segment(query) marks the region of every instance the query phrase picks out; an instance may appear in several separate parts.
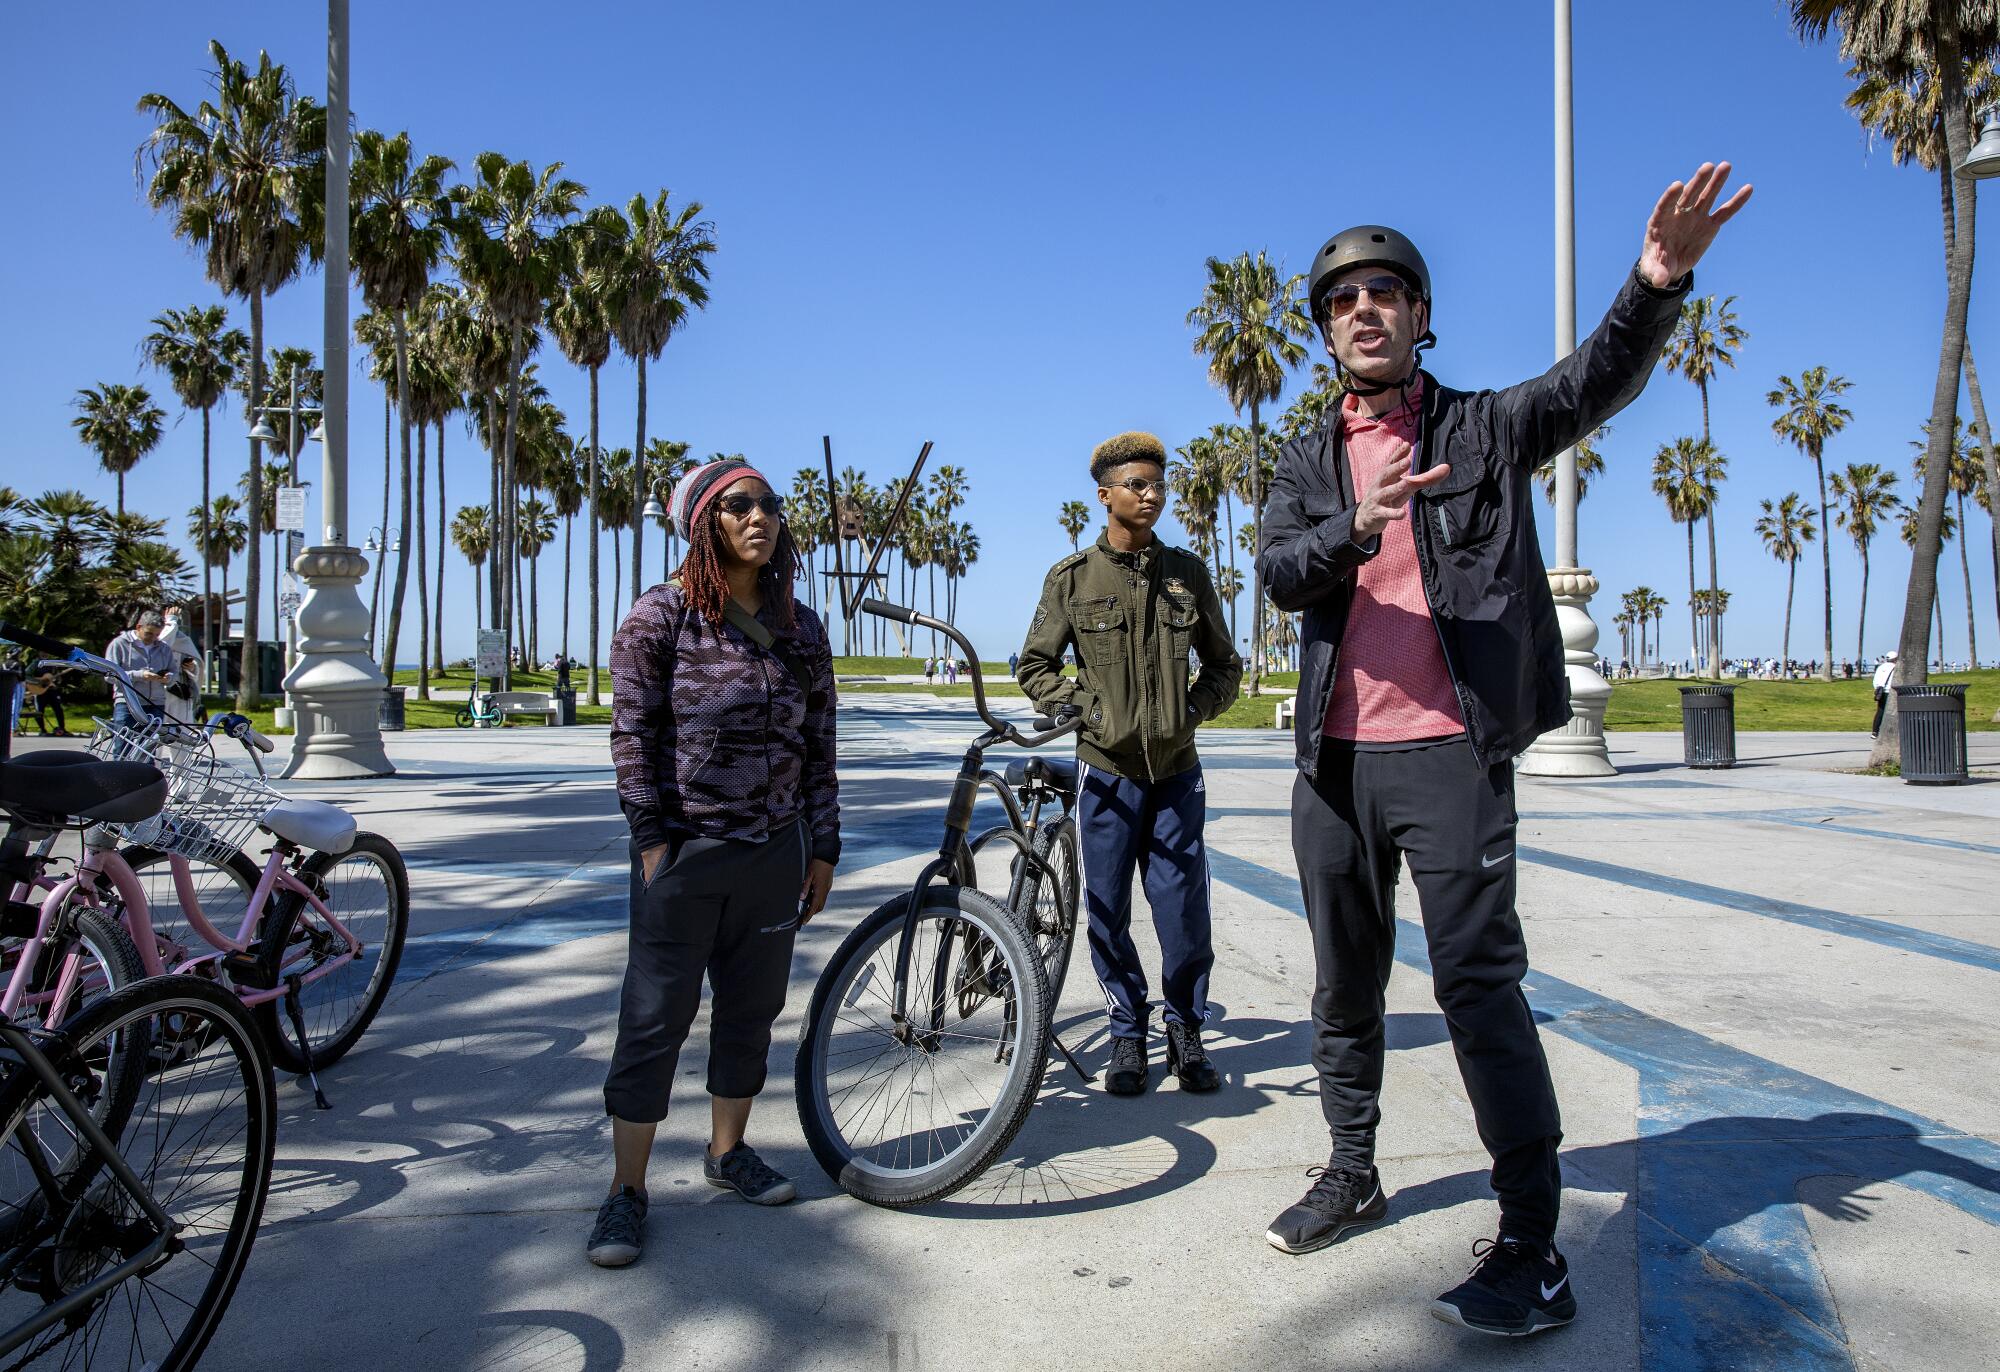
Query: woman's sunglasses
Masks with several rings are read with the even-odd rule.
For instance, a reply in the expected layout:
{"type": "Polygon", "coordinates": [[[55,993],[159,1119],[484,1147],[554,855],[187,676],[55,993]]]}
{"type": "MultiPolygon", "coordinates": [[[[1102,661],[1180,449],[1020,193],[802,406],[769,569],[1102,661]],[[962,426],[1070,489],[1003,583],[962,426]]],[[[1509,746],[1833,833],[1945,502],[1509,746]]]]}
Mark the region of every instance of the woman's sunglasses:
{"type": "Polygon", "coordinates": [[[722,496],[718,502],[719,508],[729,515],[740,518],[748,515],[752,509],[759,509],[767,515],[775,518],[782,516],[783,498],[774,493],[768,493],[760,497],[753,497],[746,494],[734,494],[722,496]]]}

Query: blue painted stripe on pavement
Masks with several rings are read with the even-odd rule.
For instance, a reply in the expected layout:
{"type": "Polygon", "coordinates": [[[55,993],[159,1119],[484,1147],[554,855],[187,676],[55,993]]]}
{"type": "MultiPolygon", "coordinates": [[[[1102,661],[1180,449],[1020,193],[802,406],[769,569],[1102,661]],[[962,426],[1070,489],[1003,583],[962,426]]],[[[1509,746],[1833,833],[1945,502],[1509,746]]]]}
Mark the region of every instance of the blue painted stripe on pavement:
{"type": "MultiPolygon", "coordinates": [[[[1836,1307],[1816,1264],[1796,1189],[1807,1178],[1841,1174],[1895,1182],[1939,1198],[1987,1224],[2000,1225],[2000,1146],[1765,1059],[1532,969],[1524,987],[1554,1031],[1635,1069],[1640,1083],[1639,1138],[1632,1144],[1565,1150],[1569,1185],[1588,1185],[1593,1174],[1621,1172],[1625,1149],[1637,1148],[1642,1364],[1663,1369],[1757,1367],[1806,1372],[1850,1372],[1854,1365],[1836,1307]],[[1719,1264],[1739,1280],[1717,1277],[1710,1264],[1719,1264]]],[[[1211,847],[1209,857],[1214,878],[1283,909],[1298,909],[1297,880],[1211,847]]],[[[1430,968],[1422,929],[1398,919],[1396,958],[1428,974],[1430,968]]]]}
{"type": "Polygon", "coordinates": [[[1748,893],[1589,859],[1517,845],[1517,854],[1524,861],[1614,883],[1771,918],[1985,970],[2000,971],[2000,949],[1968,941],[1909,928],[1884,921],[1748,893]]]}

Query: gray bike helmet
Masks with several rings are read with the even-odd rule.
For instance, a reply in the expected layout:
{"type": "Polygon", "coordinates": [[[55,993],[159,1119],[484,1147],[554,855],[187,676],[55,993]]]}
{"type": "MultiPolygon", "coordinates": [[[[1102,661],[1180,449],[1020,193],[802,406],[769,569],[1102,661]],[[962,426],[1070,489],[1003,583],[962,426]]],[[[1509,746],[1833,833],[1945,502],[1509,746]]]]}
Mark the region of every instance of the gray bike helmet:
{"type": "Polygon", "coordinates": [[[1312,267],[1309,289],[1309,305],[1314,321],[1320,321],[1323,295],[1338,275],[1357,266],[1384,266],[1406,280],[1425,301],[1431,300],[1431,282],[1427,265],[1412,241],[1396,230],[1378,225],[1359,225],[1336,234],[1319,250],[1312,267]]]}

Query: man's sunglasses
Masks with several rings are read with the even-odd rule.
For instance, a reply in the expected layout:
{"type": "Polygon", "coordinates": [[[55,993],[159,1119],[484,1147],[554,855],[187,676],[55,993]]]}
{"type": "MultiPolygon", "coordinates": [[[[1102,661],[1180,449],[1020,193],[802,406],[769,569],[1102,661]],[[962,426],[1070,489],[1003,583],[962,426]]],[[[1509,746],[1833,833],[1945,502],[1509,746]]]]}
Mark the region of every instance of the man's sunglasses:
{"type": "Polygon", "coordinates": [[[783,498],[774,493],[769,493],[757,498],[746,494],[733,494],[720,497],[718,503],[721,510],[734,517],[746,517],[753,508],[762,510],[765,514],[775,518],[781,516],[783,508],[783,498]]]}
{"type": "Polygon", "coordinates": [[[1114,483],[1107,483],[1106,490],[1115,487],[1126,489],[1135,496],[1143,498],[1147,493],[1164,496],[1167,490],[1167,483],[1163,480],[1151,480],[1134,476],[1114,483]]]}
{"type": "Polygon", "coordinates": [[[1414,295],[1408,283],[1397,277],[1384,275],[1359,282],[1344,283],[1331,287],[1323,298],[1325,311],[1331,317],[1342,317],[1355,310],[1364,289],[1375,305],[1396,308],[1414,295]]]}

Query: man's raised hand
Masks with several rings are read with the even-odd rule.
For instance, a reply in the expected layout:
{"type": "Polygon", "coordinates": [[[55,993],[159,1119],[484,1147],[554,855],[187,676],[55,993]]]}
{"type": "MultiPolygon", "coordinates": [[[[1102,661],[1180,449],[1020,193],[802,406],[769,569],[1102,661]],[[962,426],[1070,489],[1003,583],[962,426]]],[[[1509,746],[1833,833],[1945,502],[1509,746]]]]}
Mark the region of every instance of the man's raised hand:
{"type": "Polygon", "coordinates": [[[1718,209],[1713,206],[1732,168],[1727,161],[1716,164],[1705,163],[1685,182],[1677,181],[1667,187],[1654,209],[1646,227],[1639,263],[1640,276],[1656,288],[1664,289],[1689,272],[1702,257],[1720,229],[1750,199],[1753,188],[1746,184],[1718,209]]]}
{"type": "Polygon", "coordinates": [[[1357,504],[1353,518],[1350,538],[1358,544],[1377,536],[1389,522],[1405,518],[1411,498],[1418,491],[1437,484],[1449,475],[1450,464],[1439,464],[1419,474],[1411,475],[1409,471],[1412,455],[1406,452],[1385,465],[1377,474],[1357,504]]]}

